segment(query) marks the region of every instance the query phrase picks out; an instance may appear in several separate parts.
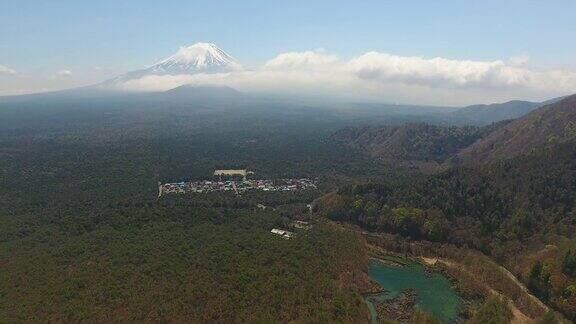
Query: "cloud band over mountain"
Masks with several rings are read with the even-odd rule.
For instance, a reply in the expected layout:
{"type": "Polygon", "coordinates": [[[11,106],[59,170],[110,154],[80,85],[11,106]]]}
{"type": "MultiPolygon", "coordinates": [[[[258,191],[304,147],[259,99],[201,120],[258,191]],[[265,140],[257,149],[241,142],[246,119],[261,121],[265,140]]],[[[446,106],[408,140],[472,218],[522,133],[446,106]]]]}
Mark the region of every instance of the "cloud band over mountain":
{"type": "Polygon", "coordinates": [[[557,70],[538,71],[529,67],[526,58],[519,59],[488,61],[454,60],[439,57],[429,58],[401,56],[377,52],[369,52],[349,60],[344,60],[322,51],[284,52],[255,69],[210,74],[146,76],[140,79],[127,81],[121,88],[128,90],[152,91],[165,90],[187,83],[198,84],[204,83],[226,85],[249,91],[276,92],[284,92],[300,94],[341,96],[350,98],[367,96],[373,99],[435,103],[464,104],[488,98],[495,100],[504,100],[518,97],[537,98],[546,98],[576,92],[576,72],[557,70]]]}

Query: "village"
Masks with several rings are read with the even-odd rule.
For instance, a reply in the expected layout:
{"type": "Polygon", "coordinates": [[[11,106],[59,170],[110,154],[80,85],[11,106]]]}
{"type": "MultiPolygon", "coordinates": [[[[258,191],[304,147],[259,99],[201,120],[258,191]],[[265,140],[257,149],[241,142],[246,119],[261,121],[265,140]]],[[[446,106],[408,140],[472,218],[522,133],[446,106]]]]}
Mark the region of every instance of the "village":
{"type": "MultiPolygon", "coordinates": [[[[162,195],[171,194],[204,193],[217,192],[233,192],[238,195],[250,190],[254,190],[274,192],[292,192],[302,190],[318,190],[315,181],[307,178],[292,179],[262,180],[247,179],[248,174],[253,176],[254,172],[243,169],[239,170],[214,170],[214,180],[207,180],[159,184],[159,199],[162,195]]],[[[292,231],[284,229],[276,228],[271,229],[271,233],[277,236],[288,240],[293,238],[297,234],[293,231],[307,231],[312,227],[308,222],[296,220],[290,224],[292,231]]],[[[257,208],[264,209],[271,208],[261,204],[257,204],[257,208]]],[[[307,206],[312,212],[312,207],[309,203],[307,206]]]]}
{"type": "Polygon", "coordinates": [[[315,181],[307,178],[293,179],[280,179],[274,180],[262,179],[258,180],[254,179],[247,179],[247,175],[254,173],[246,170],[216,170],[213,175],[219,178],[212,180],[207,180],[159,184],[159,197],[165,194],[207,193],[214,192],[233,192],[239,195],[247,191],[256,190],[274,192],[289,192],[312,189],[316,191],[317,187],[315,181]],[[223,179],[223,177],[230,177],[232,176],[241,176],[241,179],[223,179]]]}

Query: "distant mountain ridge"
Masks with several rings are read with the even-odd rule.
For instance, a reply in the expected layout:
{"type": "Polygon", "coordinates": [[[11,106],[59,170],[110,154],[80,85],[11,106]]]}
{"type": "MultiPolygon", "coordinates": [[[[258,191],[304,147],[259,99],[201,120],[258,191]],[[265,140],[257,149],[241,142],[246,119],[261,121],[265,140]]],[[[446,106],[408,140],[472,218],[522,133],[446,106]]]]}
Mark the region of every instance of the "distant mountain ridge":
{"type": "Polygon", "coordinates": [[[559,100],[552,100],[550,104],[537,108],[527,115],[515,120],[505,120],[482,127],[474,126],[452,126],[446,127],[421,123],[396,125],[353,127],[340,130],[332,135],[331,139],[359,152],[363,152],[375,158],[403,162],[425,162],[446,163],[445,167],[456,165],[465,165],[470,166],[481,165],[526,155],[552,148],[560,144],[571,142],[576,143],[576,94],[559,100]]]}
{"type": "Polygon", "coordinates": [[[517,100],[502,103],[475,105],[468,106],[451,113],[450,118],[459,123],[469,123],[482,125],[500,121],[502,120],[519,118],[539,107],[543,105],[543,103],[517,100]]]}
{"type": "Polygon", "coordinates": [[[452,162],[456,164],[483,164],[527,154],[576,139],[576,94],[556,102],[537,109],[525,116],[510,123],[504,127],[496,130],[484,138],[478,141],[458,154],[452,162]]]}

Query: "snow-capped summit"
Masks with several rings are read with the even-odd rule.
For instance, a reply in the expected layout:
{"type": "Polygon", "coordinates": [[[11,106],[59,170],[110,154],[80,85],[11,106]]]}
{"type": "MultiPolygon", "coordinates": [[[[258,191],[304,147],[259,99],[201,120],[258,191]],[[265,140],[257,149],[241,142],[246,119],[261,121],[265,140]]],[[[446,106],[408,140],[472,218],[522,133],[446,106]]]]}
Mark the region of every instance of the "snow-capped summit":
{"type": "Polygon", "coordinates": [[[161,61],[148,69],[153,72],[158,72],[164,74],[182,74],[200,72],[222,72],[240,69],[240,64],[231,56],[219,48],[215,44],[209,43],[198,43],[188,47],[181,47],[177,53],[161,61]]]}
{"type": "Polygon", "coordinates": [[[130,72],[105,82],[104,86],[116,86],[128,81],[142,78],[147,76],[180,75],[187,75],[199,73],[216,73],[229,72],[241,69],[241,65],[230,55],[212,43],[197,43],[187,47],[182,47],[173,55],[145,69],[130,72]]]}

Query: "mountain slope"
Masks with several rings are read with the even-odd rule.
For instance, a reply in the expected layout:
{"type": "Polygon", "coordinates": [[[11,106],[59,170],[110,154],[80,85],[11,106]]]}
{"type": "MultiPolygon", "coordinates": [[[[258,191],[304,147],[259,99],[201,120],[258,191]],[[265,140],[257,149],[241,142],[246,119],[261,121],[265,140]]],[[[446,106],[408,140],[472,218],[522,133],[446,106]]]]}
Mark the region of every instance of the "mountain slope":
{"type": "Polygon", "coordinates": [[[549,147],[572,140],[576,138],[576,94],[558,102],[542,107],[523,117],[493,132],[485,138],[478,141],[458,154],[452,161],[456,164],[474,164],[487,163],[531,153],[549,147]]]}
{"type": "Polygon", "coordinates": [[[198,86],[186,84],[163,92],[164,96],[167,96],[175,98],[239,98],[244,96],[241,92],[236,90],[229,87],[221,86],[198,85],[198,86]]]}
{"type": "Polygon", "coordinates": [[[244,94],[230,87],[222,86],[183,85],[159,94],[162,98],[167,98],[171,100],[196,103],[215,102],[229,102],[231,105],[247,98],[244,94]]]}

